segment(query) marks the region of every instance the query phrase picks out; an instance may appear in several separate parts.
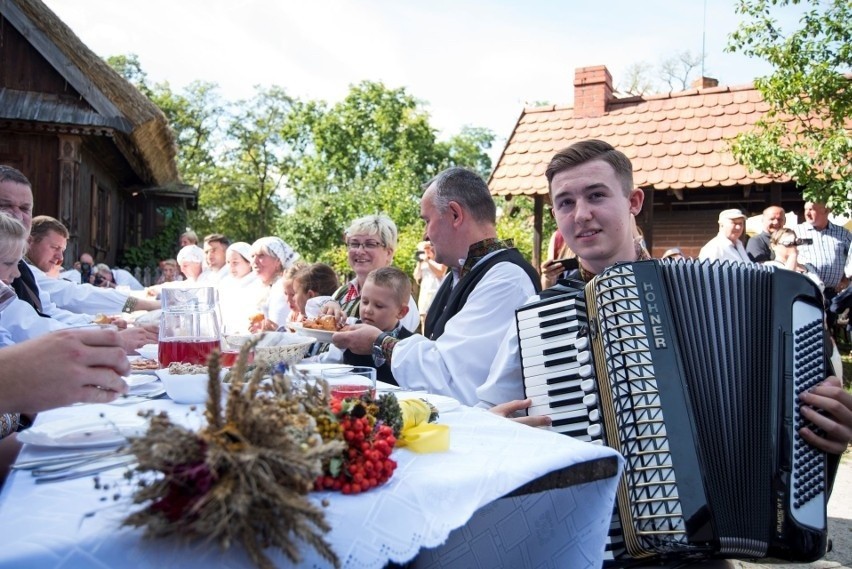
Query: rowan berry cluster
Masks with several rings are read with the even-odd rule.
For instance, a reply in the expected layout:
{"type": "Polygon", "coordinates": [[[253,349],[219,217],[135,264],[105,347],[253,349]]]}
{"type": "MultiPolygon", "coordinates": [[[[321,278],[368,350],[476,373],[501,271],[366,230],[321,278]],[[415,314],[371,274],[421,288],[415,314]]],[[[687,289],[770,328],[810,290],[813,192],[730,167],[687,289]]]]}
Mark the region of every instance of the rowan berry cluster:
{"type": "Polygon", "coordinates": [[[347,446],[341,457],[332,459],[324,466],[324,473],[315,480],[315,489],[339,491],[345,494],[358,494],[385,483],[392,475],[397,463],[390,458],[396,440],[392,428],[368,412],[368,406],[358,400],[344,400],[332,399],[330,406],[332,414],[336,416],[340,427],[340,436],[347,446]]]}

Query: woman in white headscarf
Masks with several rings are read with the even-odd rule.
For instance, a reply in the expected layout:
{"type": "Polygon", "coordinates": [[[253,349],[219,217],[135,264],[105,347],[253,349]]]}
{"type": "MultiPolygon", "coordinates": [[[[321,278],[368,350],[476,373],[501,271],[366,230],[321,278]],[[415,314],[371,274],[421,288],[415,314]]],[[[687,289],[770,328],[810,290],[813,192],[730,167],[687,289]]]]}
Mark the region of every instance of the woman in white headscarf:
{"type": "Polygon", "coordinates": [[[184,277],[185,283],[195,283],[203,270],[204,253],[202,249],[196,245],[187,245],[180,250],[177,255],[177,260],[180,270],[184,277]]]}
{"type": "Polygon", "coordinates": [[[278,237],[263,237],[254,242],[251,247],[253,272],[262,284],[261,294],[256,305],[257,311],[251,320],[250,331],[275,330],[287,322],[290,310],[285,294],[282,276],[284,272],[300,257],[291,247],[278,237]]]}
{"type": "Polygon", "coordinates": [[[247,242],[237,242],[230,245],[226,251],[226,259],[227,275],[219,281],[218,286],[220,307],[223,331],[227,334],[246,334],[249,330],[249,323],[251,316],[257,312],[257,300],[261,294],[263,286],[252,269],[251,258],[252,260],[251,247],[247,242]]]}

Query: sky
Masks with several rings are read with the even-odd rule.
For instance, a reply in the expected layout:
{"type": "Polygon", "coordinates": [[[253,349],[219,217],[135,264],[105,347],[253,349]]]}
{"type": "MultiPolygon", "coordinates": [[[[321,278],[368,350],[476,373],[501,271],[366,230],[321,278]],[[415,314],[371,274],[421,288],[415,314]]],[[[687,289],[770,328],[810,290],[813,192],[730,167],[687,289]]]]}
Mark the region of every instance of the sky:
{"type": "Polygon", "coordinates": [[[624,71],[641,60],[653,65],[684,50],[706,54],[704,75],[719,79],[722,85],[741,85],[770,70],[763,62],[724,52],[728,36],[738,25],[733,0],[618,0],[591,2],[575,0],[366,0],[362,1],[220,0],[43,0],[99,56],[135,53],[152,82],[168,81],[177,90],[196,80],[216,82],[224,99],[234,101],[252,96],[254,85],[280,85],[292,97],[336,102],[345,96],[350,86],[364,80],[381,81],[389,88],[402,87],[423,103],[440,138],[447,139],[466,125],[490,128],[496,135],[495,150],[498,155],[525,105],[539,103],[572,104],[575,68],[606,64],[616,87],[625,80],[624,71]]]}

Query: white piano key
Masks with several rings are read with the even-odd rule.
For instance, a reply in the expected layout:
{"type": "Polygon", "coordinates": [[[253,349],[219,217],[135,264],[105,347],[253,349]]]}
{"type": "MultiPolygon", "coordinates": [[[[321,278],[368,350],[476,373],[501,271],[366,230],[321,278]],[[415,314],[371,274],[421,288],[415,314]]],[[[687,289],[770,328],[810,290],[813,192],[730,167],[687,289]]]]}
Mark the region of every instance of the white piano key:
{"type": "Polygon", "coordinates": [[[582,336],[567,340],[560,337],[538,341],[531,339],[523,340],[520,345],[521,351],[524,358],[539,356],[549,356],[554,357],[561,353],[576,352],[582,350],[588,350],[589,346],[589,341],[587,336],[582,336]]]}
{"type": "Polygon", "coordinates": [[[536,397],[532,397],[532,402],[531,406],[549,406],[554,410],[565,408],[571,405],[578,408],[584,408],[582,392],[573,392],[559,395],[544,394],[536,397]]]}
{"type": "Polygon", "coordinates": [[[542,350],[560,346],[577,344],[582,339],[587,339],[586,335],[578,335],[580,332],[580,328],[575,329],[567,329],[561,334],[544,337],[530,333],[518,337],[521,350],[542,350]]]}
{"type": "Polygon", "coordinates": [[[534,366],[543,366],[547,367],[554,362],[560,360],[568,360],[564,363],[573,362],[581,364],[590,362],[590,353],[586,350],[569,350],[567,351],[544,355],[529,355],[525,353],[522,354],[524,367],[527,369],[534,366]]]}
{"type": "Polygon", "coordinates": [[[530,385],[526,386],[525,393],[526,397],[534,397],[548,394],[549,392],[561,389],[574,389],[580,392],[580,387],[583,380],[579,378],[575,378],[575,379],[553,384],[542,383],[538,385],[530,385]]]}
{"type": "Polygon", "coordinates": [[[531,387],[544,384],[548,384],[548,381],[552,381],[552,385],[556,385],[563,381],[569,381],[586,378],[592,376],[593,370],[592,365],[586,364],[576,369],[565,370],[557,369],[535,376],[526,376],[524,382],[527,387],[531,387]]]}
{"type": "Polygon", "coordinates": [[[584,324],[576,320],[571,321],[556,325],[551,326],[547,328],[534,327],[523,329],[519,328],[518,335],[521,341],[532,338],[543,340],[547,340],[558,337],[569,339],[577,336],[578,331],[586,327],[584,324]]]}
{"type": "Polygon", "coordinates": [[[528,329],[538,329],[545,330],[549,327],[555,326],[561,323],[567,323],[581,319],[585,320],[585,315],[584,311],[579,311],[575,309],[568,309],[555,314],[540,318],[517,320],[518,328],[523,330],[528,329]]]}
{"type": "Polygon", "coordinates": [[[545,303],[532,305],[518,309],[516,316],[518,321],[547,318],[546,317],[556,311],[560,311],[569,310],[577,306],[582,306],[585,313],[585,303],[576,296],[571,296],[563,299],[545,303]]]}
{"type": "MultiPolygon", "coordinates": [[[[563,363],[554,364],[551,362],[528,366],[524,363],[525,375],[531,378],[540,375],[550,373],[556,371],[563,371],[567,372],[572,370],[576,370],[591,361],[590,353],[586,350],[577,354],[576,359],[568,358],[563,359],[569,360],[563,363]]],[[[557,360],[562,359],[564,358],[557,358],[557,360]]]]}

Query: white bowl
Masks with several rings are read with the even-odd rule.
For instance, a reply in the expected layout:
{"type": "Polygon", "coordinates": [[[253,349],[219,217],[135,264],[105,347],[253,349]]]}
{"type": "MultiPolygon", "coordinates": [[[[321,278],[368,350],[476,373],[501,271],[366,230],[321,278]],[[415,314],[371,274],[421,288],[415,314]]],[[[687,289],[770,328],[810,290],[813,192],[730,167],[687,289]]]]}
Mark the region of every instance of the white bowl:
{"type": "Polygon", "coordinates": [[[156,360],[158,359],[158,344],[146,344],[136,350],[138,354],[147,359],[156,360]]]}
{"type": "Polygon", "coordinates": [[[186,404],[198,404],[207,402],[209,377],[208,374],[171,374],[167,368],[157,370],[156,375],[162,382],[169,397],[177,403],[186,404]]]}

